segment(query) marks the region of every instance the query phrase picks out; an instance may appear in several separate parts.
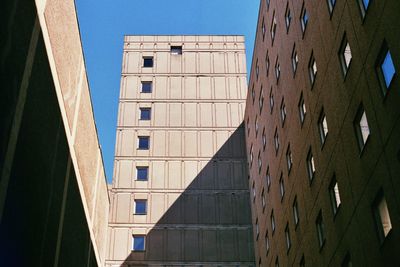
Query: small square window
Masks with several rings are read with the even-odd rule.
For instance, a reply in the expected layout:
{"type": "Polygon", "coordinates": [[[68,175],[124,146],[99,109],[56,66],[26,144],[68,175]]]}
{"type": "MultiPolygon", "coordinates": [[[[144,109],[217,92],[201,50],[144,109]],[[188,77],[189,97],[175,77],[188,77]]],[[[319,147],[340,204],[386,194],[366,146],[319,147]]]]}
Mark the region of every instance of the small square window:
{"type": "Polygon", "coordinates": [[[383,56],[379,59],[377,69],[378,75],[384,95],[386,95],[395,76],[396,72],[395,68],[390,51],[385,47],[383,50],[383,56]]]}
{"type": "Polygon", "coordinates": [[[273,210],[272,210],[270,218],[271,222],[271,225],[272,233],[274,233],[276,228],[274,215],[273,210]]]}
{"type": "Polygon", "coordinates": [[[328,8],[330,14],[332,14],[336,1],[337,0],[327,0],[328,8]]]}
{"type": "Polygon", "coordinates": [[[150,120],[151,118],[151,108],[140,108],[140,120],[150,120]]]}
{"type": "Polygon", "coordinates": [[[281,70],[279,62],[279,61],[278,57],[276,60],[275,69],[275,73],[277,82],[279,81],[281,70]]]}
{"type": "Polygon", "coordinates": [[[341,204],[341,200],[340,196],[339,187],[337,182],[335,176],[334,176],[331,182],[329,189],[329,191],[331,203],[333,213],[335,216],[341,204]]]}
{"type": "Polygon", "coordinates": [[[282,200],[285,194],[285,190],[284,186],[283,175],[281,174],[279,182],[280,193],[281,199],[282,200]]]}
{"type": "Polygon", "coordinates": [[[320,138],[320,139],[322,146],[325,142],[328,132],[328,127],[326,117],[324,111],[322,110],[320,114],[320,116],[318,122],[318,127],[320,138]]]}
{"type": "Polygon", "coordinates": [[[298,55],[296,50],[294,45],[292,52],[292,65],[293,73],[295,74],[297,69],[299,58],[298,60],[298,55]]]}
{"type": "Polygon", "coordinates": [[[172,55],[182,55],[182,46],[171,46],[170,51],[172,55]]]}
{"type": "Polygon", "coordinates": [[[136,167],[136,172],[137,170],[136,175],[137,173],[136,178],[136,179],[140,181],[147,181],[148,179],[148,167],[146,166],[142,167],[136,167]]]}
{"type": "Polygon", "coordinates": [[[151,93],[152,91],[152,82],[148,81],[142,81],[141,84],[142,85],[141,88],[141,92],[144,93],[151,93]]]}
{"type": "Polygon", "coordinates": [[[354,124],[357,139],[360,150],[361,151],[363,150],[366,143],[370,135],[370,129],[368,123],[367,117],[364,109],[362,105],[360,105],[360,106],[355,119],[354,124]]]}
{"type": "Polygon", "coordinates": [[[138,139],[138,149],[143,150],[147,150],[149,149],[149,145],[150,139],[149,141],[149,136],[139,136],[138,139]]]}
{"type": "Polygon", "coordinates": [[[317,72],[317,65],[314,57],[313,54],[312,54],[310,59],[308,68],[309,70],[309,76],[311,84],[312,86],[314,83],[316,78],[317,72]]]}
{"type": "Polygon", "coordinates": [[[282,100],[280,109],[281,113],[280,111],[281,115],[281,121],[283,127],[286,117],[287,113],[286,112],[286,108],[283,98],[282,100]]]}
{"type": "Polygon", "coordinates": [[[389,211],[386,200],[384,196],[382,191],[380,191],[374,202],[373,206],[373,210],[375,219],[376,226],[377,224],[378,235],[381,242],[382,243],[385,239],[391,230],[392,226],[389,211]]]}
{"type": "Polygon", "coordinates": [[[303,124],[305,118],[306,112],[306,108],[303,96],[303,94],[301,94],[300,99],[298,106],[299,110],[299,116],[301,124],[303,124]]]}
{"type": "Polygon", "coordinates": [[[295,199],[293,203],[293,212],[294,224],[297,226],[299,222],[299,213],[298,208],[297,197],[295,197],[295,199]]]}
{"type": "Polygon", "coordinates": [[[293,163],[292,153],[291,152],[290,145],[289,145],[286,152],[286,159],[287,163],[288,173],[290,173],[293,163]]]}
{"type": "Polygon", "coordinates": [[[271,183],[271,177],[270,173],[269,166],[267,167],[266,176],[267,187],[269,190],[271,183]]]}
{"type": "Polygon", "coordinates": [[[349,43],[346,38],[347,37],[344,37],[339,51],[339,58],[342,70],[343,75],[346,76],[346,75],[352,59],[352,55],[351,50],[349,43]]]}
{"type": "Polygon", "coordinates": [[[310,149],[307,156],[307,168],[308,176],[310,181],[313,181],[315,174],[315,168],[314,159],[312,154],[311,149],[310,149]]]}
{"type": "Polygon", "coordinates": [[[286,245],[287,251],[289,251],[291,247],[291,240],[290,236],[289,225],[287,224],[285,228],[285,233],[286,245]]]}
{"type": "Polygon", "coordinates": [[[279,146],[280,145],[279,142],[279,138],[278,134],[277,129],[275,130],[274,139],[275,151],[278,152],[279,146]]]}
{"type": "Polygon", "coordinates": [[[285,15],[285,22],[287,31],[289,30],[292,18],[292,16],[291,11],[289,7],[289,3],[288,3],[286,8],[285,15]]]}
{"type": "Polygon", "coordinates": [[[322,212],[320,211],[317,217],[316,222],[317,234],[319,246],[321,249],[325,242],[325,229],[322,216],[322,212]]]}
{"type": "Polygon", "coordinates": [[[300,21],[301,19],[301,28],[303,33],[305,32],[307,24],[308,24],[309,17],[306,9],[303,3],[303,8],[301,14],[300,21]]]}
{"type": "Polygon", "coordinates": [[[135,214],[138,215],[145,215],[147,212],[147,200],[135,200],[135,214]]]}
{"type": "Polygon", "coordinates": [[[148,68],[149,68],[153,67],[153,57],[143,57],[143,67],[148,68]]]}
{"type": "Polygon", "coordinates": [[[370,0],[358,0],[359,5],[361,14],[362,16],[362,18],[364,18],[368,9],[370,0]]]}
{"type": "Polygon", "coordinates": [[[133,235],[132,250],[135,251],[144,251],[145,249],[145,236],[141,235],[133,235]]]}

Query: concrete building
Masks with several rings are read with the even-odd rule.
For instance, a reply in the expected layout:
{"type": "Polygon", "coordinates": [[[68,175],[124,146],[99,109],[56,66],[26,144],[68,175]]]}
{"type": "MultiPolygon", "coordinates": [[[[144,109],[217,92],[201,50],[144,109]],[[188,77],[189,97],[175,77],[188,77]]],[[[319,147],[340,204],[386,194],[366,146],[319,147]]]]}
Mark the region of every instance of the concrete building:
{"type": "Polygon", "coordinates": [[[400,262],[400,178],[400,101],[398,72],[400,68],[400,56],[399,21],[400,5],[398,0],[373,1],[369,0],[286,1],[262,0],[260,6],[256,39],[251,71],[245,117],[246,127],[246,141],[249,166],[256,259],[258,266],[399,266],[400,262]]]}
{"type": "Polygon", "coordinates": [[[97,137],[82,51],[74,1],[70,0],[57,1],[53,0],[19,1],[7,0],[2,2],[0,20],[0,73],[1,77],[0,106],[0,266],[104,266],[105,260],[109,200],[101,153],[97,137]]]}
{"type": "Polygon", "coordinates": [[[125,36],[123,58],[113,184],[111,190],[111,209],[109,225],[109,246],[106,266],[254,266],[254,258],[244,137],[244,132],[242,124],[247,90],[244,40],[243,36],[125,36]]]}

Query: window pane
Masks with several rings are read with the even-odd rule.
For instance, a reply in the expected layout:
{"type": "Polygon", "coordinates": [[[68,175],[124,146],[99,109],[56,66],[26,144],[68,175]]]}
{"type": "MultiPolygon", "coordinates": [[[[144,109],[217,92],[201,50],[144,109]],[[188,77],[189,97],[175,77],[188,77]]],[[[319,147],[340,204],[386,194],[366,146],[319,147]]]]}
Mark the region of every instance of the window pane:
{"type": "Polygon", "coordinates": [[[390,51],[388,51],[383,62],[381,66],[381,68],[384,78],[386,87],[389,88],[390,85],[393,78],[395,74],[395,70],[393,61],[391,56],[390,51]]]}
{"type": "Polygon", "coordinates": [[[177,55],[181,55],[182,53],[182,46],[171,46],[171,54],[177,55]]]}
{"type": "Polygon", "coordinates": [[[143,181],[148,179],[148,167],[137,167],[137,180],[141,180],[143,181]]]}
{"type": "Polygon", "coordinates": [[[143,60],[143,67],[153,67],[153,57],[144,57],[143,60]]]}
{"type": "Polygon", "coordinates": [[[360,128],[363,140],[364,145],[367,139],[370,134],[370,132],[368,123],[365,111],[364,111],[361,117],[360,124],[360,128]]]}
{"type": "Polygon", "coordinates": [[[141,92],[144,93],[151,93],[152,91],[152,82],[142,82],[142,87],[141,92]]]}
{"type": "Polygon", "coordinates": [[[143,236],[134,236],[133,239],[133,250],[136,251],[144,251],[145,245],[145,237],[143,236]]]}
{"type": "Polygon", "coordinates": [[[380,220],[382,226],[384,237],[386,237],[389,232],[392,228],[392,226],[388,209],[387,204],[385,198],[382,198],[378,205],[378,209],[380,220]]]}
{"type": "Polygon", "coordinates": [[[149,108],[141,108],[140,111],[140,120],[150,120],[151,116],[151,109],[149,108]]]}
{"type": "Polygon", "coordinates": [[[135,214],[146,214],[147,208],[147,201],[145,200],[135,200],[135,214]]]}
{"type": "Polygon", "coordinates": [[[139,137],[139,141],[138,148],[141,149],[149,149],[149,137],[139,137]]]}

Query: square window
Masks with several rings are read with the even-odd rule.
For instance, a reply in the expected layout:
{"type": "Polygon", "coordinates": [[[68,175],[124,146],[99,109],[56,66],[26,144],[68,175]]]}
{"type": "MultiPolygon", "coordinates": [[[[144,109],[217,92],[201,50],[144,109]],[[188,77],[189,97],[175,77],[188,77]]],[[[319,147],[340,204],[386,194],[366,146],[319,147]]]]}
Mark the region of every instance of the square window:
{"type": "Polygon", "coordinates": [[[151,93],[152,91],[152,82],[148,81],[142,81],[141,84],[142,85],[141,88],[141,92],[144,93],[151,93]]]}
{"type": "Polygon", "coordinates": [[[380,191],[374,202],[373,206],[373,210],[379,238],[381,242],[382,243],[385,239],[389,233],[391,231],[392,227],[390,216],[388,208],[387,203],[382,191],[380,191]]]}
{"type": "Polygon", "coordinates": [[[309,76],[311,84],[312,85],[314,84],[317,73],[317,65],[314,57],[313,54],[312,54],[310,59],[308,69],[309,67],[309,76]]]}
{"type": "Polygon", "coordinates": [[[316,222],[317,234],[319,246],[321,249],[325,242],[324,222],[323,224],[322,212],[320,211],[317,217],[316,222]]]}
{"type": "Polygon", "coordinates": [[[344,76],[346,76],[346,75],[352,59],[352,55],[351,50],[349,43],[346,38],[347,37],[344,37],[339,51],[339,58],[342,70],[344,76]]]}
{"type": "Polygon", "coordinates": [[[291,240],[290,236],[289,225],[287,224],[285,228],[285,235],[286,243],[287,251],[289,251],[291,247],[291,240]]]}
{"type": "Polygon", "coordinates": [[[336,1],[337,0],[327,0],[328,8],[330,14],[332,14],[336,1]]]}
{"type": "Polygon", "coordinates": [[[135,200],[135,214],[138,215],[145,215],[147,212],[147,200],[135,200]]]}
{"type": "Polygon", "coordinates": [[[303,96],[303,94],[301,94],[300,99],[298,106],[299,110],[299,116],[301,124],[303,124],[305,118],[306,112],[306,108],[303,96]]]}
{"type": "Polygon", "coordinates": [[[308,176],[310,181],[313,181],[315,174],[315,168],[314,159],[312,154],[311,149],[310,149],[307,156],[307,168],[308,176]]]}
{"type": "Polygon", "coordinates": [[[289,5],[288,3],[286,8],[285,15],[285,22],[287,31],[289,30],[292,18],[291,9],[290,11],[289,5]]]}
{"type": "Polygon", "coordinates": [[[297,197],[295,197],[295,199],[293,203],[293,212],[294,224],[297,226],[299,222],[299,213],[298,208],[297,197]]]}
{"type": "Polygon", "coordinates": [[[145,236],[141,235],[133,235],[133,241],[132,250],[135,251],[144,251],[145,249],[145,236]]]}
{"type": "Polygon", "coordinates": [[[309,17],[306,9],[303,3],[303,8],[301,14],[300,21],[301,19],[301,28],[303,33],[305,32],[307,24],[308,24],[309,17]]]}
{"type": "Polygon", "coordinates": [[[362,105],[361,104],[357,113],[356,118],[354,122],[355,132],[356,130],[356,135],[360,151],[362,151],[370,135],[370,129],[368,123],[367,117],[364,109],[362,105]]]}
{"type": "Polygon", "coordinates": [[[142,167],[136,167],[136,179],[140,181],[147,181],[148,179],[148,167],[146,166],[142,167]]]}
{"type": "Polygon", "coordinates": [[[339,188],[338,184],[336,180],[335,176],[334,176],[331,182],[329,189],[329,191],[331,203],[333,213],[335,216],[341,204],[341,202],[339,188]]]}
{"type": "Polygon", "coordinates": [[[281,199],[282,200],[284,196],[285,192],[283,177],[283,175],[281,174],[279,182],[280,193],[281,199]]]}
{"type": "Polygon", "coordinates": [[[318,127],[320,138],[320,139],[322,146],[325,142],[328,132],[328,127],[326,117],[324,111],[322,110],[320,114],[320,116],[318,122],[318,127]]]}
{"type": "Polygon", "coordinates": [[[299,59],[298,58],[297,52],[295,48],[295,47],[294,45],[292,52],[292,66],[293,72],[295,75],[297,68],[299,59]]]}
{"type": "Polygon", "coordinates": [[[182,55],[182,46],[171,46],[170,51],[172,55],[182,55]]]}
{"type": "Polygon", "coordinates": [[[144,150],[148,150],[149,148],[149,136],[139,136],[138,139],[138,149],[144,150]]]}
{"type": "Polygon", "coordinates": [[[153,57],[143,57],[143,67],[148,68],[149,68],[153,67],[153,57]]]}
{"type": "Polygon", "coordinates": [[[390,51],[386,48],[384,48],[384,52],[382,58],[378,61],[378,65],[377,69],[378,75],[384,95],[386,95],[387,92],[393,80],[396,73],[395,67],[392,58],[390,51]]]}
{"type": "Polygon", "coordinates": [[[140,120],[150,120],[151,118],[151,108],[140,108],[140,120]]]}

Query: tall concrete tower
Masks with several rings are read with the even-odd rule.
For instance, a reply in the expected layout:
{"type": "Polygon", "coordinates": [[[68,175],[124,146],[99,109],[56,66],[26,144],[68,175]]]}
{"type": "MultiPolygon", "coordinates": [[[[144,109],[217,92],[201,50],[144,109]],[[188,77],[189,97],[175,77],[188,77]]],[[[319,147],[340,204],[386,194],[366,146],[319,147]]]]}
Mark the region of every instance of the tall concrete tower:
{"type": "Polygon", "coordinates": [[[111,190],[111,210],[109,228],[109,250],[107,266],[254,266],[253,242],[244,137],[242,124],[247,90],[244,36],[125,36],[124,46],[113,184],[111,190]]]}

